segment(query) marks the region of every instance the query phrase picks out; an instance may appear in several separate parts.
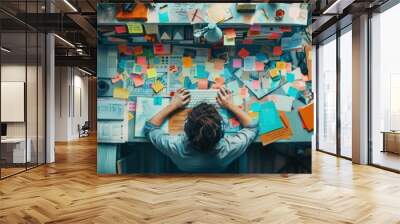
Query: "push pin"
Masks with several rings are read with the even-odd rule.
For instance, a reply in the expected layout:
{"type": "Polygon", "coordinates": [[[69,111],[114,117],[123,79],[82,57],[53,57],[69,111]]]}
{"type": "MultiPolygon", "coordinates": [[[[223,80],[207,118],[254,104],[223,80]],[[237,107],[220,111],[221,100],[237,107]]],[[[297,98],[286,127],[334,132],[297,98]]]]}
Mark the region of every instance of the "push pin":
{"type": "Polygon", "coordinates": [[[275,20],[279,21],[282,20],[285,14],[285,11],[283,9],[279,9],[277,10],[276,11],[275,16],[275,20]]]}

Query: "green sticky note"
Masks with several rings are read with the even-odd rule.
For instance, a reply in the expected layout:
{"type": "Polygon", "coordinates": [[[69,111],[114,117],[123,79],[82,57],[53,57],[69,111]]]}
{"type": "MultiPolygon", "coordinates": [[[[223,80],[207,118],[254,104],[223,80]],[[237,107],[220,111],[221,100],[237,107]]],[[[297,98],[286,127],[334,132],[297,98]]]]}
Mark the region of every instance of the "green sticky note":
{"type": "Polygon", "coordinates": [[[151,68],[147,70],[147,78],[149,78],[149,79],[157,77],[157,70],[155,68],[151,68]]]}
{"type": "Polygon", "coordinates": [[[129,22],[127,23],[128,31],[129,33],[134,34],[142,34],[143,32],[143,27],[141,23],[129,22]]]}

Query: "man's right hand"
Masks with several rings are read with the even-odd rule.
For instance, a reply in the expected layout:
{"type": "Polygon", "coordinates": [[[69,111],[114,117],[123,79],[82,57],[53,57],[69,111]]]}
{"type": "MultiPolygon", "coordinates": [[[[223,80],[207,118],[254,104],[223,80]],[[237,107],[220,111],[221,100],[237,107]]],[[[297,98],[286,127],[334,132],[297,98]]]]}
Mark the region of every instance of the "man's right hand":
{"type": "Polygon", "coordinates": [[[220,106],[227,109],[231,109],[234,104],[233,105],[233,100],[231,92],[224,87],[221,87],[219,90],[217,98],[217,101],[220,106]]]}

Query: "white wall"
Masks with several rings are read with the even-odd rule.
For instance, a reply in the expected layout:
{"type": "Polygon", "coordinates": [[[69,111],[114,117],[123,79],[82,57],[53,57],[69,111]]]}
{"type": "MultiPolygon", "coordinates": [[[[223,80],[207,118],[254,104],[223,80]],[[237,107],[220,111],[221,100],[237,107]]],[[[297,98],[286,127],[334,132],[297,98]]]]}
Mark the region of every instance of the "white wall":
{"type": "Polygon", "coordinates": [[[88,121],[88,78],[76,68],[68,67],[56,67],[56,80],[55,87],[56,85],[55,98],[55,141],[68,141],[76,139],[79,137],[78,128],[78,124],[83,125],[85,121],[88,121]]]}

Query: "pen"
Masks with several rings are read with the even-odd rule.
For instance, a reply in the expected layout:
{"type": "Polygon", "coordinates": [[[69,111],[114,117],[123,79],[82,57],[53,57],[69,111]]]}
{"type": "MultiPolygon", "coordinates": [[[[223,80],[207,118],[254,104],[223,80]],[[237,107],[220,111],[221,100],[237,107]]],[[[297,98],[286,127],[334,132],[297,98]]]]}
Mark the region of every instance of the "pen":
{"type": "Polygon", "coordinates": [[[262,10],[264,15],[267,21],[268,19],[269,21],[269,17],[268,17],[266,12],[264,8],[262,10]]]}
{"type": "Polygon", "coordinates": [[[198,7],[195,11],[191,21],[193,22],[197,14],[198,10],[198,7]]]}

